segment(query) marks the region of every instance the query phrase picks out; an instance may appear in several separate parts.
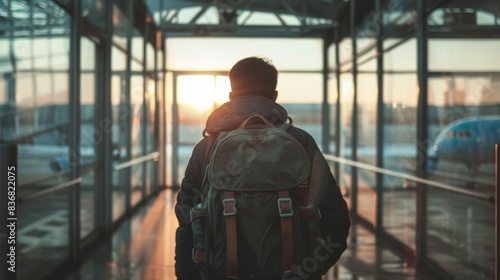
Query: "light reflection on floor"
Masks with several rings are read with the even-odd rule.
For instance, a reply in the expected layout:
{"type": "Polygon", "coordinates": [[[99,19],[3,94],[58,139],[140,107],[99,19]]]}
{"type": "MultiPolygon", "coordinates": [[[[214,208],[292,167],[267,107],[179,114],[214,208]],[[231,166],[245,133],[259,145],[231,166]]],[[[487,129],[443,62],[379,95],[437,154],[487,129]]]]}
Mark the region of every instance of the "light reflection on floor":
{"type": "MultiPolygon", "coordinates": [[[[112,240],[105,243],[86,261],[80,267],[79,271],[74,271],[68,280],[101,280],[115,279],[120,280],[158,280],[175,279],[174,263],[175,231],[178,225],[173,208],[175,201],[176,191],[166,190],[159,195],[156,200],[152,202],[142,209],[130,220],[123,223],[113,236],[112,240]]],[[[325,275],[324,280],[337,279],[406,279],[433,279],[422,275],[417,275],[417,271],[413,268],[408,266],[403,259],[386,248],[377,247],[373,234],[360,226],[354,226],[351,234],[356,234],[356,244],[351,243],[338,264],[325,275]]]]}

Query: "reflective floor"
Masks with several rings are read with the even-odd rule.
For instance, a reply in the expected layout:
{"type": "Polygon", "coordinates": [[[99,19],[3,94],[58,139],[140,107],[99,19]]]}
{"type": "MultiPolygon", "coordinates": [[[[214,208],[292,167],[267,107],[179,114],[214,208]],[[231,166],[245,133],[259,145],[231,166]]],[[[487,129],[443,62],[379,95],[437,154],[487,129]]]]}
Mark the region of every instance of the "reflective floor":
{"type": "MultiPolygon", "coordinates": [[[[105,242],[93,253],[91,257],[83,261],[78,270],[72,272],[71,276],[64,278],[68,280],[85,279],[93,280],[112,279],[134,280],[139,279],[154,280],[175,279],[174,262],[175,231],[177,223],[173,209],[175,201],[176,191],[167,190],[159,194],[156,200],[150,203],[135,214],[132,219],[125,222],[114,233],[112,239],[105,242]]],[[[406,280],[415,279],[435,279],[409,266],[405,260],[384,246],[378,246],[372,233],[359,225],[353,225],[351,235],[356,237],[356,241],[350,240],[349,248],[342,257],[340,262],[325,275],[324,279],[402,279],[406,280]]]]}

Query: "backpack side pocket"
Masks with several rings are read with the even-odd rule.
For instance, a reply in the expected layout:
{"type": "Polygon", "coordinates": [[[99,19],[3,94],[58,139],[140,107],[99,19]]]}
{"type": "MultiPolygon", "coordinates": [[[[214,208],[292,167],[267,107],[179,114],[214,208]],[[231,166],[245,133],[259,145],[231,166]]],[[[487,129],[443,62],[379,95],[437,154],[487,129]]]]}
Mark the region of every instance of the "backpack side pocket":
{"type": "Polygon", "coordinates": [[[196,266],[199,270],[201,274],[203,279],[208,279],[206,278],[207,272],[207,267],[208,251],[206,240],[207,242],[206,236],[207,232],[206,215],[207,213],[205,208],[204,208],[201,203],[196,205],[192,208],[190,212],[190,216],[191,226],[193,234],[193,240],[192,259],[196,266]]]}

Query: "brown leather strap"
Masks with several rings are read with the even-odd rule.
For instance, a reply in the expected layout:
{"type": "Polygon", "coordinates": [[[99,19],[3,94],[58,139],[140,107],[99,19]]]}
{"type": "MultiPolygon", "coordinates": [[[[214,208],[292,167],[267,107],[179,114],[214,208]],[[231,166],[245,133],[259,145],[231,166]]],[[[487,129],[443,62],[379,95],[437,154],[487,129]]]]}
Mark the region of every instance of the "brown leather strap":
{"type": "Polygon", "coordinates": [[[227,252],[226,256],[227,262],[227,276],[237,278],[238,276],[237,249],[237,239],[236,216],[236,203],[235,196],[234,192],[228,191],[224,191],[223,208],[223,215],[225,216],[226,224],[226,246],[227,252]]]}
{"type": "Polygon", "coordinates": [[[308,218],[314,218],[321,219],[322,217],[321,213],[319,209],[319,208],[312,206],[314,207],[299,207],[299,212],[301,217],[308,218]]]}
{"type": "Polygon", "coordinates": [[[293,230],[292,223],[293,209],[291,199],[287,190],[278,192],[278,208],[281,219],[282,242],[283,260],[283,270],[288,271],[292,270],[294,263],[293,238],[293,230]]]}
{"type": "Polygon", "coordinates": [[[195,263],[202,262],[206,262],[206,254],[205,252],[194,249],[192,251],[192,258],[195,263]]]}

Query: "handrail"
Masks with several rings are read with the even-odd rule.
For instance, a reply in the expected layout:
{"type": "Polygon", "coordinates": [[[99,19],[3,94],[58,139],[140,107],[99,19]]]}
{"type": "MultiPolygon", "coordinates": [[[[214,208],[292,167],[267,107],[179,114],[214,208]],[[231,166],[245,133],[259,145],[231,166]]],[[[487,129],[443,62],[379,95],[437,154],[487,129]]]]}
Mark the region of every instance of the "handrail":
{"type": "Polygon", "coordinates": [[[495,207],[495,238],[494,242],[495,246],[495,273],[494,280],[500,280],[500,203],[499,205],[500,197],[500,143],[495,145],[495,196],[496,200],[495,207]]]}
{"type": "Polygon", "coordinates": [[[130,167],[134,165],[135,165],[148,161],[152,159],[157,159],[159,156],[159,152],[154,152],[147,155],[139,157],[123,163],[114,166],[113,170],[115,171],[130,167]]]}
{"type": "MultiPolygon", "coordinates": [[[[42,182],[70,176],[70,170],[65,170],[67,171],[62,171],[61,173],[48,175],[49,176],[39,177],[37,178],[28,182],[22,184],[22,187],[25,188],[35,186],[39,184],[42,182]]],[[[95,169],[98,165],[96,160],[92,163],[87,165],[80,166],[80,175],[84,175],[95,169]]]]}
{"type": "Polygon", "coordinates": [[[371,165],[350,160],[338,157],[328,154],[324,154],[325,159],[335,162],[345,164],[356,167],[364,169],[370,171],[400,178],[420,183],[438,188],[473,197],[493,203],[495,202],[495,198],[493,196],[489,196],[474,192],[462,189],[449,185],[425,179],[411,175],[398,172],[378,167],[371,165]]]}
{"type": "Polygon", "coordinates": [[[77,178],[44,190],[27,196],[18,198],[18,203],[20,204],[30,200],[32,200],[48,194],[56,191],[73,185],[81,182],[83,178],[79,177],[77,178]]]}

